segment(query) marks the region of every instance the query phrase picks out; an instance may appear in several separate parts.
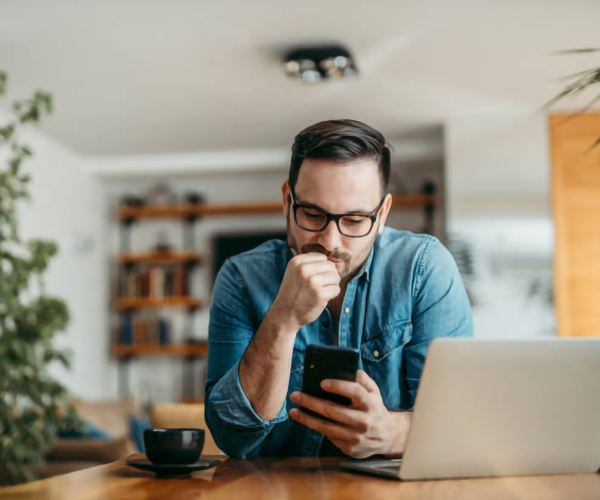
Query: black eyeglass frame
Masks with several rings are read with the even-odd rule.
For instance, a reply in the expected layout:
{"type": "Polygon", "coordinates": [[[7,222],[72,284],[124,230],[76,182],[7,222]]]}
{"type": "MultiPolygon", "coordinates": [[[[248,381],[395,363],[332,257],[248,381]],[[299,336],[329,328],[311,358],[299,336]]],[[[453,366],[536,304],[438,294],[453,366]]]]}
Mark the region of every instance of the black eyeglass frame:
{"type": "Polygon", "coordinates": [[[332,214],[319,207],[303,205],[296,203],[294,193],[294,189],[290,187],[290,196],[296,224],[300,229],[310,232],[320,232],[326,229],[332,220],[336,223],[337,228],[341,235],[351,238],[362,238],[368,236],[371,232],[379,214],[387,195],[384,195],[376,209],[373,212],[367,213],[356,212],[340,214],[332,214]],[[339,222],[342,217],[355,216],[369,217],[371,221],[371,225],[367,233],[359,236],[349,235],[346,234],[341,230],[339,222]],[[326,221],[321,229],[309,229],[302,226],[298,223],[297,216],[297,210],[301,208],[318,211],[325,215],[326,221]]]}

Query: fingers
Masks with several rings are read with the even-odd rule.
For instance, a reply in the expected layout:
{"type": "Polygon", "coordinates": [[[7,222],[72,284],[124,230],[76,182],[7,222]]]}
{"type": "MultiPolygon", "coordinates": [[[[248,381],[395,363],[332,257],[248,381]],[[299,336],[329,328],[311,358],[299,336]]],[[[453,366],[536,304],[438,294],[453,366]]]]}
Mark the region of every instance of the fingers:
{"type": "Polygon", "coordinates": [[[297,263],[304,263],[320,261],[326,261],[328,260],[326,256],[320,253],[314,252],[315,253],[299,254],[298,255],[297,250],[293,249],[292,252],[295,253],[295,257],[291,260],[297,263]]]}
{"type": "Polygon", "coordinates": [[[326,260],[327,261],[320,261],[305,263],[301,264],[298,268],[298,272],[303,278],[307,279],[316,274],[323,273],[332,272],[338,274],[338,278],[339,280],[339,275],[334,264],[326,260]]]}
{"type": "Polygon", "coordinates": [[[316,417],[311,416],[298,409],[292,409],[290,412],[290,417],[303,425],[323,434],[332,440],[353,441],[357,438],[355,432],[350,429],[334,423],[330,423],[316,417]]]}
{"type": "Polygon", "coordinates": [[[299,392],[293,392],[290,399],[295,403],[303,407],[313,411],[330,419],[361,431],[365,431],[367,427],[363,412],[348,408],[326,400],[321,399],[299,392]]]}
{"type": "Polygon", "coordinates": [[[378,387],[374,380],[369,377],[367,373],[362,370],[358,370],[357,375],[357,382],[365,388],[368,392],[373,393],[378,393],[380,392],[378,387]]]}
{"type": "Polygon", "coordinates": [[[323,287],[333,285],[339,285],[340,279],[339,275],[337,271],[333,272],[329,271],[313,275],[308,280],[313,288],[323,287]]]}
{"type": "Polygon", "coordinates": [[[369,392],[360,384],[356,382],[351,382],[339,380],[324,380],[321,385],[324,390],[350,398],[353,402],[353,406],[360,409],[368,409],[369,403],[369,392]]]}

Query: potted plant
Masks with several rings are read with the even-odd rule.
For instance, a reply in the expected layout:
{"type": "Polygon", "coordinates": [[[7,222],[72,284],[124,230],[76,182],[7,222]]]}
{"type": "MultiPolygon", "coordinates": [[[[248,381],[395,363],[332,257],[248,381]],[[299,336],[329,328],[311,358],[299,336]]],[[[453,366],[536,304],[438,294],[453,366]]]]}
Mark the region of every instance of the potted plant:
{"type": "MultiPolygon", "coordinates": [[[[57,362],[69,367],[68,353],[53,346],[54,335],[65,329],[69,320],[68,308],[63,301],[48,294],[44,287],[44,274],[51,260],[57,253],[57,245],[51,241],[37,239],[23,240],[19,233],[18,204],[29,198],[30,177],[23,169],[25,162],[34,153],[22,141],[21,135],[24,128],[39,121],[42,116],[52,112],[52,97],[45,92],[37,91],[32,98],[14,103],[12,117],[0,123],[0,484],[12,484],[32,479],[32,467],[43,463],[45,454],[51,448],[60,427],[77,425],[75,414],[67,403],[67,390],[49,375],[48,368],[51,363],[57,362]]],[[[0,96],[5,95],[7,79],[6,73],[0,72],[0,96]]]]}

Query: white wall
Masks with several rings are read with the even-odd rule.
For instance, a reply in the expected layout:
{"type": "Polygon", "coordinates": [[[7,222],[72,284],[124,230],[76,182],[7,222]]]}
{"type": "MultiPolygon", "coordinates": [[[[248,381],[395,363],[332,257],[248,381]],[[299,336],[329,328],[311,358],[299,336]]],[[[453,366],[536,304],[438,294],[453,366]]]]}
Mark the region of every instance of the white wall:
{"type": "Polygon", "coordinates": [[[100,183],[82,169],[82,158],[39,133],[32,131],[26,135],[26,140],[36,155],[25,164],[24,169],[32,174],[31,195],[32,201],[22,203],[20,210],[22,236],[26,238],[42,238],[55,240],[59,246],[59,253],[52,262],[46,275],[47,292],[65,300],[71,312],[71,321],[66,332],[56,335],[57,345],[69,347],[74,353],[71,371],[66,371],[57,365],[51,370],[74,394],[91,399],[113,396],[107,329],[107,310],[106,253],[103,231],[106,214],[100,183]]]}
{"type": "Polygon", "coordinates": [[[553,306],[547,298],[552,293],[552,273],[553,229],[550,208],[550,164],[547,125],[545,114],[519,114],[475,116],[453,119],[446,125],[446,169],[448,221],[449,238],[465,242],[471,250],[475,277],[464,276],[467,287],[475,299],[474,314],[476,336],[485,337],[514,337],[554,335],[555,325],[553,306]]]}

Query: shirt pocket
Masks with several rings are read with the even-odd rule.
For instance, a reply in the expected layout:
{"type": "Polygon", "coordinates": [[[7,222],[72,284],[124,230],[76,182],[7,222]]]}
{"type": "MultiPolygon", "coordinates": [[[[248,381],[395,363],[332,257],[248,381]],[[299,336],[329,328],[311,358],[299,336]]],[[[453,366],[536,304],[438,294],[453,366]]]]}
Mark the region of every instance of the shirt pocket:
{"type": "Polygon", "coordinates": [[[387,326],[380,332],[370,337],[361,344],[361,355],[363,362],[376,365],[385,361],[396,353],[401,352],[401,350],[411,338],[412,326],[411,320],[404,320],[387,326]]]}

